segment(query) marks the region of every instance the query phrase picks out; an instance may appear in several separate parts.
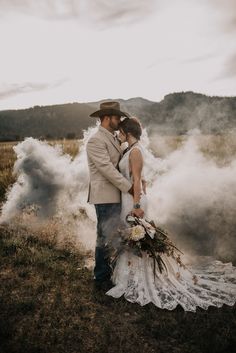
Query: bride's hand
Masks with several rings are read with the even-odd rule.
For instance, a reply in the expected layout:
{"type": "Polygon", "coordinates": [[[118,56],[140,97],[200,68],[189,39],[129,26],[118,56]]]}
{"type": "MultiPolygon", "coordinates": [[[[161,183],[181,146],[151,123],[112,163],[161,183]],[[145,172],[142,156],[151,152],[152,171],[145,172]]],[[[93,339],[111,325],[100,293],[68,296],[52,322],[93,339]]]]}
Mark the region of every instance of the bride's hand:
{"type": "Polygon", "coordinates": [[[136,209],[133,208],[131,212],[131,214],[137,217],[142,218],[144,217],[144,213],[143,209],[140,208],[136,209]]]}

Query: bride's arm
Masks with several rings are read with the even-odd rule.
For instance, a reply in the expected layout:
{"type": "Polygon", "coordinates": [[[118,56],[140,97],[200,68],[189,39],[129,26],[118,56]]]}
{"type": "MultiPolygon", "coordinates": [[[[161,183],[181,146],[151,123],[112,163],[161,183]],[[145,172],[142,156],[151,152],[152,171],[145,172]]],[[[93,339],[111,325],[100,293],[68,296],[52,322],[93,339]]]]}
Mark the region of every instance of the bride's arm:
{"type": "MultiPolygon", "coordinates": [[[[143,158],[141,153],[139,149],[134,147],[130,153],[130,163],[131,171],[133,178],[133,188],[134,192],[133,199],[134,204],[140,204],[140,200],[142,191],[141,184],[142,176],[141,178],[142,173],[143,163],[143,158]]],[[[144,215],[144,211],[140,208],[133,208],[132,213],[138,217],[143,217],[144,215]]]]}

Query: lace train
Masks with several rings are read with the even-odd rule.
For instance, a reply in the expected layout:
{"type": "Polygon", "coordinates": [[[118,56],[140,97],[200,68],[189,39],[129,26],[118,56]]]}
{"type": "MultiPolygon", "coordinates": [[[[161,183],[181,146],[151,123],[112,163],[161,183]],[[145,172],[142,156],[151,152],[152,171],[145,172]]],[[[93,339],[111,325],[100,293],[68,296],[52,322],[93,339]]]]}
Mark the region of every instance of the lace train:
{"type": "Polygon", "coordinates": [[[179,303],[185,311],[196,311],[197,306],[206,310],[210,305],[220,307],[224,304],[232,306],[236,300],[236,268],[230,263],[225,263],[207,258],[198,265],[190,266],[186,269],[180,266],[173,258],[163,255],[162,258],[167,267],[167,271],[160,272],[156,268],[156,275],[154,278],[153,265],[153,260],[144,252],[142,258],[135,255],[131,252],[126,251],[118,258],[113,275],[113,282],[115,286],[109,290],[106,294],[117,298],[123,295],[128,301],[137,303],[143,306],[151,302],[159,308],[171,310],[175,309],[179,303]],[[197,275],[197,283],[193,279],[193,275],[197,275]]]}

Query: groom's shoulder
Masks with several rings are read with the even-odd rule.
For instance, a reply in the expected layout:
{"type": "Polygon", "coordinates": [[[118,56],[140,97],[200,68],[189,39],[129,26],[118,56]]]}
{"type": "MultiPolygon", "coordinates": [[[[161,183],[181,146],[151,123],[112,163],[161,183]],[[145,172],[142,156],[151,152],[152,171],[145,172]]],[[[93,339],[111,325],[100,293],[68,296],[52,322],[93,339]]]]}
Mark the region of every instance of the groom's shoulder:
{"type": "Polygon", "coordinates": [[[88,143],[92,143],[101,142],[103,141],[104,143],[104,136],[99,129],[98,131],[97,131],[89,138],[88,143]]]}

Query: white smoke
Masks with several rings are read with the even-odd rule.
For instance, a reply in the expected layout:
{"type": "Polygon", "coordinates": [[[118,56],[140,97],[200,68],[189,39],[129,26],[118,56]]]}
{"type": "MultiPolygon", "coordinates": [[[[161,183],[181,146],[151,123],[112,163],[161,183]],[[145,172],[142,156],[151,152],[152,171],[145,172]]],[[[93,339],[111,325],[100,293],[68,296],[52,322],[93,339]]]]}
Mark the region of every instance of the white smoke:
{"type": "MultiPolygon", "coordinates": [[[[149,207],[147,217],[155,221],[168,230],[179,248],[193,254],[214,255],[223,259],[235,260],[235,238],[236,220],[235,216],[236,202],[236,159],[232,159],[222,166],[212,159],[205,157],[197,143],[199,135],[195,132],[190,133],[179,147],[161,159],[154,156],[149,147],[149,140],[145,129],[141,141],[144,147],[145,175],[148,185],[147,191],[149,207]]],[[[78,155],[74,160],[68,155],[64,155],[60,147],[53,147],[44,142],[29,138],[18,144],[15,148],[17,159],[14,170],[18,177],[16,182],[8,192],[7,201],[3,206],[0,222],[10,222],[17,217],[23,217],[25,210],[33,208],[35,210],[34,215],[38,222],[44,222],[52,218],[58,222],[63,232],[74,234],[77,239],[89,249],[94,249],[96,234],[96,220],[94,206],[87,204],[87,194],[89,177],[85,147],[88,139],[98,127],[90,129],[84,133],[84,138],[78,155]]],[[[156,140],[152,138],[152,145],[156,140]]],[[[158,145],[158,136],[155,137],[158,145]]]]}
{"type": "Polygon", "coordinates": [[[235,253],[236,247],[235,243],[236,221],[235,215],[236,203],[236,159],[231,160],[226,166],[218,165],[217,162],[204,156],[200,150],[198,144],[198,134],[194,133],[188,137],[181,147],[170,154],[163,161],[162,170],[160,169],[149,190],[149,215],[168,229],[181,248],[195,253],[214,255],[223,259],[235,260],[235,253]]]}
{"type": "MultiPolygon", "coordinates": [[[[95,240],[94,232],[95,226],[95,213],[93,207],[87,203],[87,193],[89,176],[86,157],[85,148],[88,139],[96,128],[90,128],[84,134],[84,138],[78,155],[74,160],[68,155],[63,153],[62,149],[59,145],[54,147],[45,142],[40,141],[32,138],[28,138],[14,147],[17,158],[13,173],[18,176],[16,182],[7,194],[7,202],[3,205],[0,223],[8,223],[15,219],[19,220],[20,215],[23,223],[26,214],[30,213],[35,215],[38,222],[44,223],[49,219],[56,219],[60,224],[62,232],[66,232],[76,233],[83,244],[88,248],[93,248],[95,240]]],[[[32,225],[35,224],[35,217],[32,225]]]]}

